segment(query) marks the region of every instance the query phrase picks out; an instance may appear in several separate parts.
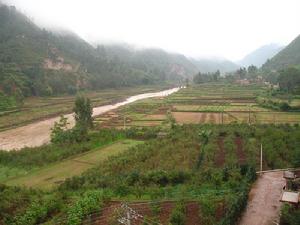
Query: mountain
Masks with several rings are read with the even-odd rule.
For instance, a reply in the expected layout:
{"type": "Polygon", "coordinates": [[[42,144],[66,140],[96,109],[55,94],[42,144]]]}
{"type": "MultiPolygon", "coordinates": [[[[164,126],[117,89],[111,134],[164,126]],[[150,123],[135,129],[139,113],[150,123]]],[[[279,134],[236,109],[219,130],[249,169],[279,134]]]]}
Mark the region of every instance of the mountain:
{"type": "Polygon", "coordinates": [[[32,95],[43,96],[54,95],[66,93],[75,93],[79,90],[86,89],[97,89],[109,87],[130,86],[144,84],[151,84],[165,82],[178,82],[188,77],[192,77],[197,71],[196,67],[183,55],[169,53],[159,49],[152,49],[136,50],[127,46],[98,46],[97,48],[88,43],[75,34],[69,31],[51,32],[36,26],[33,22],[20,12],[13,6],[0,5],[0,100],[3,102],[4,97],[12,97],[16,100],[32,95]]]}
{"type": "Polygon", "coordinates": [[[238,65],[228,60],[224,59],[212,58],[213,59],[206,58],[202,58],[194,59],[190,59],[192,62],[197,68],[201,73],[210,73],[215,72],[218,70],[222,73],[231,72],[238,69],[239,67],[238,65]]]}
{"type": "Polygon", "coordinates": [[[247,55],[241,60],[238,62],[237,63],[242,66],[245,67],[249,67],[247,66],[253,65],[257,67],[261,67],[268,59],[270,59],[283,49],[284,47],[280,45],[276,44],[268,44],[270,45],[265,45],[259,48],[247,55]]]}
{"type": "Polygon", "coordinates": [[[264,71],[265,70],[279,70],[289,66],[296,66],[300,68],[300,35],[296,38],[287,46],[276,55],[265,63],[263,66],[264,71]]]}

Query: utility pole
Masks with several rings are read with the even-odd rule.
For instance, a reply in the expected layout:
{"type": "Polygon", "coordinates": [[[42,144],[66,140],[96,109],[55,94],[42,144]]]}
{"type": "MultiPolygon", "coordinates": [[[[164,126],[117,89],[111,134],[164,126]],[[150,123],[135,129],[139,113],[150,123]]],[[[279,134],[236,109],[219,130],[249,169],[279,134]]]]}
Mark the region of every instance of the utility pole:
{"type": "Polygon", "coordinates": [[[224,111],[222,109],[222,126],[223,124],[223,113],[224,111]]]}
{"type": "Polygon", "coordinates": [[[123,121],[123,128],[125,131],[126,127],[126,116],[124,114],[123,121]]]}
{"type": "Polygon", "coordinates": [[[262,156],[263,153],[262,144],[261,142],[260,155],[260,169],[261,173],[259,174],[262,174],[262,168],[263,154],[262,156]]]}
{"type": "Polygon", "coordinates": [[[249,105],[248,112],[248,120],[249,126],[251,122],[250,119],[250,107],[249,105]]]}

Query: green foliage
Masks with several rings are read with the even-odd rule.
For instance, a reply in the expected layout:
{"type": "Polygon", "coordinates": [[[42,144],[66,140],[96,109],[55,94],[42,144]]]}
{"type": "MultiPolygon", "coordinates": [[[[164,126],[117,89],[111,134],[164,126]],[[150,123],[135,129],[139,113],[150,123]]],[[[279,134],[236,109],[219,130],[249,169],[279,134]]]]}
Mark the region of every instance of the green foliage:
{"type": "Polygon", "coordinates": [[[290,67],[280,71],[280,74],[278,78],[278,82],[280,87],[280,89],[289,93],[295,92],[299,92],[300,86],[300,70],[294,67],[290,67]]]}
{"type": "Polygon", "coordinates": [[[215,82],[219,80],[220,78],[220,72],[219,70],[214,73],[202,73],[200,72],[193,77],[193,81],[195,84],[199,84],[211,82],[215,82]]]}
{"type": "Polygon", "coordinates": [[[210,196],[209,199],[206,195],[206,197],[204,197],[199,200],[200,208],[200,217],[204,224],[209,225],[213,225],[217,224],[216,211],[217,206],[218,208],[218,201],[221,201],[216,197],[210,196]]]}
{"type": "Polygon", "coordinates": [[[92,116],[93,110],[90,99],[83,96],[77,96],[75,102],[75,104],[73,110],[75,114],[74,116],[76,123],[75,127],[76,126],[82,129],[86,130],[93,127],[93,120],[92,116]]]}
{"type": "Polygon", "coordinates": [[[190,76],[197,71],[194,65],[185,57],[181,55],[172,54],[156,49],[152,49],[136,51],[127,46],[99,46],[95,48],[71,32],[53,33],[40,28],[33,23],[25,16],[12,7],[0,5],[0,90],[9,96],[14,96],[21,97],[34,95],[41,96],[48,96],[62,94],[75,94],[79,91],[86,89],[98,90],[104,88],[129,86],[145,84],[152,84],[164,82],[178,82],[183,80],[183,77],[190,76]]]}
{"type": "Polygon", "coordinates": [[[300,220],[300,210],[295,208],[288,204],[284,204],[281,210],[280,225],[298,225],[300,220]]]}
{"type": "Polygon", "coordinates": [[[59,211],[61,207],[61,202],[57,199],[51,196],[50,198],[44,199],[37,201],[32,202],[29,207],[27,207],[26,211],[20,215],[17,215],[12,223],[14,225],[33,225],[41,223],[52,213],[56,211],[59,211]]]}
{"type": "Polygon", "coordinates": [[[106,198],[105,194],[103,190],[94,190],[96,191],[90,191],[86,192],[83,196],[81,196],[79,200],[72,205],[67,211],[67,223],[65,224],[72,225],[76,225],[81,224],[84,218],[91,213],[102,208],[104,204],[104,201],[106,198]]]}
{"type": "Polygon", "coordinates": [[[228,200],[227,198],[227,206],[225,215],[222,219],[219,224],[222,225],[230,225],[235,224],[238,219],[245,208],[247,204],[249,188],[246,184],[241,184],[241,186],[239,192],[232,196],[229,196],[228,200]]]}
{"type": "Polygon", "coordinates": [[[68,130],[68,126],[69,124],[66,117],[62,116],[61,115],[59,122],[55,122],[54,126],[51,130],[51,142],[56,144],[60,144],[69,142],[70,144],[72,141],[72,137],[71,139],[72,134],[72,130],[68,130]]]}
{"type": "Polygon", "coordinates": [[[68,129],[69,124],[64,116],[61,116],[59,122],[55,122],[54,126],[51,133],[51,142],[57,144],[70,143],[77,142],[81,142],[87,139],[88,129],[93,127],[93,122],[92,113],[93,111],[90,99],[86,98],[82,96],[78,96],[75,101],[75,105],[73,109],[74,111],[75,125],[73,129],[68,129]]]}
{"type": "Polygon", "coordinates": [[[0,151],[0,165],[19,168],[24,169],[31,169],[36,167],[40,167],[48,164],[52,162],[56,162],[74,155],[89,151],[96,148],[106,145],[118,140],[125,138],[125,134],[121,131],[113,130],[108,130],[104,129],[98,132],[94,132],[89,134],[89,140],[79,143],[53,144],[39,147],[31,148],[26,148],[21,151],[0,151]]]}
{"type": "MultiPolygon", "coordinates": [[[[265,163],[267,167],[274,168],[297,166],[299,153],[298,149],[300,137],[300,126],[251,125],[244,124],[214,125],[177,125],[169,131],[168,135],[160,139],[152,138],[146,141],[144,145],[139,145],[105,161],[79,176],[68,179],[56,189],[48,194],[61,194],[63,203],[68,205],[67,211],[60,207],[58,212],[50,215],[43,210],[35,214],[36,220],[46,221],[55,216],[66,219],[72,224],[78,224],[99,206],[102,207],[103,199],[85,193],[106,189],[114,199],[131,200],[167,200],[191,199],[199,202],[201,219],[207,224],[231,225],[236,222],[246,204],[250,185],[256,178],[255,170],[257,160],[252,161],[259,156],[259,145],[262,141],[264,147],[265,163]],[[243,139],[246,162],[240,165],[236,159],[232,161],[225,160],[225,164],[220,167],[215,160],[219,151],[218,141],[221,134],[224,141],[225,157],[236,154],[236,145],[234,141],[237,137],[243,139]],[[199,131],[209,131],[210,134],[204,149],[204,159],[198,169],[196,167],[199,154],[199,141],[204,142],[206,138],[199,137],[199,131]]],[[[0,152],[0,164],[5,163],[12,166],[19,165],[20,167],[40,165],[41,162],[46,163],[57,160],[64,154],[69,155],[79,145],[88,147],[101,145],[106,141],[122,138],[126,134],[143,138],[145,133],[156,133],[145,130],[133,129],[129,131],[121,131],[103,130],[89,134],[89,141],[77,144],[62,145],[58,148],[56,144],[47,147],[23,150],[16,152],[0,152]]],[[[27,190],[19,191],[6,189],[0,196],[0,198],[5,196],[4,202],[0,202],[0,212],[7,218],[19,217],[31,211],[33,202],[38,201],[44,202],[45,193],[32,193],[27,190]],[[14,211],[9,210],[14,206],[14,211]],[[20,200],[24,198],[30,200],[20,200]]],[[[175,207],[169,222],[173,224],[182,224],[185,220],[184,206],[175,207]]],[[[152,207],[153,216],[159,215],[159,207],[152,207]]]]}
{"type": "Polygon", "coordinates": [[[185,207],[185,203],[182,201],[181,201],[177,203],[175,207],[172,211],[170,216],[169,223],[171,225],[184,225],[185,223],[186,218],[185,214],[186,210],[185,207]]]}
{"type": "Polygon", "coordinates": [[[300,36],[296,37],[292,42],[276,55],[273,58],[269,60],[263,65],[262,69],[268,71],[276,70],[280,70],[285,68],[289,66],[293,66],[300,65],[300,53],[299,55],[300,49],[300,36]]]}

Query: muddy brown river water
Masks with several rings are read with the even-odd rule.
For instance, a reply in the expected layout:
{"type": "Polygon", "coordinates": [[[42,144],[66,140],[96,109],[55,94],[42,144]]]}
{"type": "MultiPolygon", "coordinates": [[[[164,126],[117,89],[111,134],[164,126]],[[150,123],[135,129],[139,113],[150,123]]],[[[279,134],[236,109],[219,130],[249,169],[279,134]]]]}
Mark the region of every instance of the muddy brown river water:
{"type": "MultiPolygon", "coordinates": [[[[27,146],[28,147],[34,147],[49,143],[50,139],[51,128],[53,127],[55,122],[59,120],[59,116],[54,118],[48,119],[20,127],[0,132],[0,149],[9,151],[15,149],[17,150],[27,146]]],[[[158,92],[148,93],[141,94],[129,97],[125,101],[114,104],[95,107],[93,110],[93,116],[100,115],[109,111],[134,102],[140,100],[155,97],[161,97],[169,95],[178,91],[181,88],[174,88],[158,92]]],[[[72,114],[67,114],[69,115],[65,115],[70,123],[70,126],[73,126],[75,122],[72,114]]]]}

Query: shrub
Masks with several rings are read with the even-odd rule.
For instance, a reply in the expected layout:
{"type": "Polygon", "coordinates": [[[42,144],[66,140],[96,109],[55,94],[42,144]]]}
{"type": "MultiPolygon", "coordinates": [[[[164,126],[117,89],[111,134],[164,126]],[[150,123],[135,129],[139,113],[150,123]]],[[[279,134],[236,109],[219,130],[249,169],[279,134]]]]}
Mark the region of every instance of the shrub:
{"type": "Polygon", "coordinates": [[[288,204],[284,204],[283,208],[282,206],[280,221],[280,225],[299,225],[300,217],[300,210],[298,209],[293,208],[289,205],[288,204]]]}
{"type": "Polygon", "coordinates": [[[48,215],[55,211],[58,211],[61,207],[61,201],[53,197],[52,197],[48,199],[44,199],[41,201],[36,201],[32,202],[30,206],[26,209],[25,213],[16,216],[15,221],[11,224],[18,225],[32,225],[41,223],[46,219],[48,215]]]}
{"type": "Polygon", "coordinates": [[[97,190],[93,191],[89,191],[85,193],[84,194],[79,200],[68,209],[67,214],[67,225],[76,225],[81,224],[81,223],[85,217],[86,216],[96,210],[100,209],[104,206],[105,194],[102,190],[97,190]]]}
{"type": "Polygon", "coordinates": [[[183,201],[179,202],[178,202],[175,207],[172,211],[172,212],[170,216],[170,225],[184,225],[185,223],[186,218],[185,211],[186,213],[185,205],[183,201]]]}

